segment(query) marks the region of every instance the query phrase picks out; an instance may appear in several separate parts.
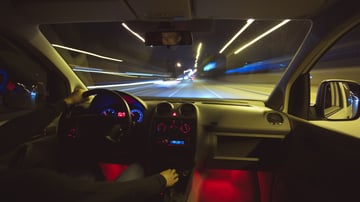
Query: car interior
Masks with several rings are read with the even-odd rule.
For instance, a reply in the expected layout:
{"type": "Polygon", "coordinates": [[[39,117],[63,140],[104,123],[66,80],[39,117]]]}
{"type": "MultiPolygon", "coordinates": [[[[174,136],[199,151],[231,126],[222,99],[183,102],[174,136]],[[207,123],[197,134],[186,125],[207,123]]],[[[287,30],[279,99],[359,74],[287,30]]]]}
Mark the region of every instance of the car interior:
{"type": "MultiPolygon", "coordinates": [[[[141,163],[147,176],[173,167],[179,175],[179,182],[147,201],[226,202],[283,202],[356,201],[360,199],[357,184],[360,179],[360,152],[359,115],[360,80],[356,68],[360,68],[359,38],[360,8],[355,0],[273,0],[265,1],[147,0],[75,0],[71,1],[51,0],[4,0],[0,4],[0,126],[10,120],[25,114],[46,103],[53,103],[67,97],[77,86],[87,90],[83,95],[90,98],[87,102],[67,109],[46,128],[8,151],[0,150],[1,169],[25,169],[33,167],[44,167],[79,176],[95,171],[103,181],[114,181],[131,163],[141,163]],[[261,55],[278,53],[276,47],[268,51],[267,47],[278,46],[287,53],[274,59],[250,57],[241,60],[243,69],[237,68],[233,74],[230,67],[241,59],[216,52],[232,34],[229,30],[237,30],[240,25],[270,27],[275,24],[289,26],[285,34],[279,34],[279,39],[269,38],[269,43],[250,53],[261,55]],[[194,69],[177,72],[181,65],[175,62],[187,54],[185,48],[191,49],[191,63],[196,62],[194,69]],[[194,55],[200,46],[197,39],[201,37],[214,42],[216,48],[198,57],[194,55]],[[242,88],[241,92],[227,90],[229,80],[235,89],[234,81],[252,86],[242,88]],[[143,43],[129,32],[130,28],[144,36],[143,43]],[[256,68],[267,63],[266,69],[247,72],[246,68],[256,68]],[[202,96],[206,88],[213,97],[202,96]],[[192,89],[182,95],[180,89],[192,89]],[[91,39],[102,43],[90,45],[91,39]],[[343,67],[335,69],[327,68],[332,65],[343,67]],[[255,98],[246,96],[255,92],[255,98]],[[111,48],[119,46],[118,52],[111,48]],[[216,35],[210,35],[216,29],[216,35]],[[115,62],[122,62],[116,67],[115,62]]],[[[29,120],[29,126],[36,124],[36,120],[29,120]]],[[[202,46],[211,49],[208,44],[204,40],[202,46]]],[[[253,35],[241,38],[249,40],[257,34],[253,35]]]]}

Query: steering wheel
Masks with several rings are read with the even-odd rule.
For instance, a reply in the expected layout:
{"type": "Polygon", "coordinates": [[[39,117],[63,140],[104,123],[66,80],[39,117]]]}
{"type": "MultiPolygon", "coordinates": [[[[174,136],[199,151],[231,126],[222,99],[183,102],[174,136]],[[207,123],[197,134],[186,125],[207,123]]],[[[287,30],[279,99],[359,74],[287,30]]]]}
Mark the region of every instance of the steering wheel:
{"type": "Polygon", "coordinates": [[[96,143],[105,139],[116,143],[121,142],[122,138],[129,134],[132,127],[132,119],[130,109],[126,101],[121,96],[121,95],[113,91],[105,89],[93,89],[83,93],[83,97],[95,96],[92,100],[88,108],[73,108],[63,113],[59,123],[59,136],[67,141],[84,142],[96,143]],[[115,107],[117,112],[112,114],[102,113],[110,106],[115,107]]]}

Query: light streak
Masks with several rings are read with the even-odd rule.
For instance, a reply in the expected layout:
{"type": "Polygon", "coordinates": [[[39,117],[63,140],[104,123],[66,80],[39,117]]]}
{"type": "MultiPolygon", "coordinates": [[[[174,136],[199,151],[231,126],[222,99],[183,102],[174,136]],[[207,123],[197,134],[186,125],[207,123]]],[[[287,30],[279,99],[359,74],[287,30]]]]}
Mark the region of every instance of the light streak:
{"type": "Polygon", "coordinates": [[[234,52],[234,54],[238,54],[240,52],[253,44],[269,34],[281,27],[290,21],[289,19],[283,21],[282,22],[265,32],[248,43],[238,49],[234,52]]]}
{"type": "Polygon", "coordinates": [[[223,52],[235,39],[249,27],[255,20],[253,19],[248,19],[246,24],[230,39],[219,52],[220,54],[223,53],[223,52]]]}
{"type": "Polygon", "coordinates": [[[114,61],[117,62],[123,62],[123,60],[109,57],[105,56],[90,52],[78,49],[68,47],[56,44],[52,44],[53,47],[55,47],[71,51],[84,54],[92,56],[103,59],[108,60],[114,61]]]}

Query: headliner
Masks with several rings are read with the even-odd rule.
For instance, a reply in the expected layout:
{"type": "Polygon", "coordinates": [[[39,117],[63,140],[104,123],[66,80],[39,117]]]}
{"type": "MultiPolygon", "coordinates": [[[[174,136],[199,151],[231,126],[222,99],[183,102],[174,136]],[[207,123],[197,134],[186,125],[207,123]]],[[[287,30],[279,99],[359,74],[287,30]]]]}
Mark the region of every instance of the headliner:
{"type": "Polygon", "coordinates": [[[185,20],[194,19],[207,19],[211,18],[232,19],[245,19],[249,18],[262,19],[282,19],[289,18],[293,19],[302,18],[310,18],[316,13],[330,5],[337,0],[265,0],[254,0],[250,1],[244,0],[226,0],[220,1],[198,0],[175,0],[171,1],[165,0],[100,0],[30,0],[8,0],[7,7],[2,5],[1,13],[10,15],[14,14],[24,17],[34,24],[55,23],[76,22],[97,21],[122,21],[145,20],[158,20],[181,19],[185,20]]]}

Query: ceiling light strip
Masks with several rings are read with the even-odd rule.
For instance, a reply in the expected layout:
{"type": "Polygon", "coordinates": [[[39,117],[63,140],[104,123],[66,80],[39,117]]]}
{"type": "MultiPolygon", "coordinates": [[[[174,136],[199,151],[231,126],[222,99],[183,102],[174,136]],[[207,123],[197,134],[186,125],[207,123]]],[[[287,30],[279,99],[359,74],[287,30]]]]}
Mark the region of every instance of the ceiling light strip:
{"type": "Polygon", "coordinates": [[[202,47],[202,43],[200,42],[197,49],[197,54],[196,55],[194,67],[197,68],[198,64],[198,59],[199,59],[202,47]]]}
{"type": "Polygon", "coordinates": [[[248,19],[246,24],[230,39],[219,52],[219,54],[223,53],[223,52],[235,39],[249,27],[255,20],[253,19],[248,19]]]}
{"type": "Polygon", "coordinates": [[[137,33],[131,29],[124,23],[122,23],[122,26],[135,36],[139,39],[144,43],[145,43],[145,39],[142,37],[137,33]]]}
{"type": "Polygon", "coordinates": [[[250,46],[262,38],[266,36],[272,32],[276,30],[284,25],[290,21],[288,18],[287,20],[285,20],[280,23],[267,31],[254,39],[248,43],[238,49],[234,52],[234,54],[238,54],[241,51],[250,46]]]}

